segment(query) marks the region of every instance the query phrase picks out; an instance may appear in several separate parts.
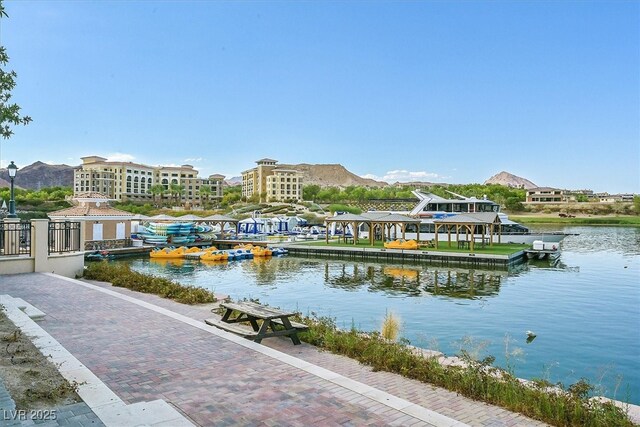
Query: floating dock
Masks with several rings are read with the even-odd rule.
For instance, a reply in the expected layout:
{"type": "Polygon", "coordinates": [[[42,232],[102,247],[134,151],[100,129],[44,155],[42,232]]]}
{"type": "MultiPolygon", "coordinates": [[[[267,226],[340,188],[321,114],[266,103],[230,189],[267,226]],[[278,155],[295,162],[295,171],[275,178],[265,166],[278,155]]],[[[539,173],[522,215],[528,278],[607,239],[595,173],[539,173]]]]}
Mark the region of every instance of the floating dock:
{"type": "MultiPolygon", "coordinates": [[[[482,268],[507,268],[520,264],[527,259],[527,250],[522,250],[509,255],[502,255],[459,252],[444,252],[433,249],[425,250],[407,250],[364,247],[329,247],[283,242],[276,246],[286,247],[290,255],[296,255],[310,257],[339,258],[344,259],[366,261],[377,261],[423,263],[445,266],[452,266],[461,265],[482,268]]],[[[239,244],[251,244],[255,246],[267,246],[268,242],[262,241],[232,240],[217,240],[198,245],[188,245],[192,246],[215,246],[219,249],[229,249],[239,244]]],[[[147,254],[155,248],[165,246],[148,246],[136,247],[109,250],[108,252],[116,257],[141,255],[147,254]]],[[[199,253],[186,254],[185,258],[192,259],[199,258],[199,253]]]]}
{"type": "Polygon", "coordinates": [[[285,246],[290,254],[311,257],[317,257],[340,258],[353,260],[370,261],[408,262],[417,263],[423,262],[445,266],[452,265],[460,265],[480,267],[506,268],[522,263],[525,259],[525,250],[508,255],[481,254],[475,253],[443,252],[435,250],[408,250],[373,248],[326,247],[290,244],[285,246]]]}

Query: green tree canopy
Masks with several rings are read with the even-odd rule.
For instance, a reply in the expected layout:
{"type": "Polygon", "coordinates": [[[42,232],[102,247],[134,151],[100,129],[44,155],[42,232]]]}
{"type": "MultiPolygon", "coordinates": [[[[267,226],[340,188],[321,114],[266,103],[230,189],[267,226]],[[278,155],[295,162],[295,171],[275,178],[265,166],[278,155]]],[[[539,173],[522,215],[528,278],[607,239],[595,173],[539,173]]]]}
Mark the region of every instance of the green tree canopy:
{"type": "MultiPolygon", "coordinates": [[[[13,133],[12,126],[19,125],[27,125],[32,119],[28,116],[24,116],[20,114],[21,107],[16,104],[9,102],[12,96],[11,91],[15,88],[17,75],[14,71],[5,69],[9,62],[9,57],[4,46],[0,46],[0,135],[5,139],[10,138],[13,133]]],[[[8,18],[1,0],[0,1],[0,20],[8,18]]]]}

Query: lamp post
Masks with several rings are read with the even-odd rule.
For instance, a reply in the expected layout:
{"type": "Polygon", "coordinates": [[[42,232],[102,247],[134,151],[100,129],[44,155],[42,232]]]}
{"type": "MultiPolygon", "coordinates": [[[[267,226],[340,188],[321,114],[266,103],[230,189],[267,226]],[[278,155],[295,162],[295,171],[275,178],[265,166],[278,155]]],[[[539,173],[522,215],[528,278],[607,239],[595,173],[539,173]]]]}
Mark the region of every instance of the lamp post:
{"type": "Polygon", "coordinates": [[[18,168],[12,160],[8,167],[7,167],[10,179],[10,190],[9,213],[7,218],[17,218],[15,211],[14,185],[14,179],[16,175],[18,168]]]}

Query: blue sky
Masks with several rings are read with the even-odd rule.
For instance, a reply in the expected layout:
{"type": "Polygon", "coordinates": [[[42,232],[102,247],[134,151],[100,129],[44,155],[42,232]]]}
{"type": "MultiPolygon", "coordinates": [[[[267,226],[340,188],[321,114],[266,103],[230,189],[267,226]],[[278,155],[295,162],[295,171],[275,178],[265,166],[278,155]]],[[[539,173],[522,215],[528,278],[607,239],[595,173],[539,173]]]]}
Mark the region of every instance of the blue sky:
{"type": "Polygon", "coordinates": [[[78,165],[82,156],[94,154],[149,164],[192,164],[204,174],[221,173],[230,177],[254,166],[254,161],[267,156],[283,163],[340,163],[356,174],[395,182],[413,180],[458,183],[482,182],[502,169],[531,180],[538,185],[599,191],[640,193],[640,2],[470,2],[362,2],[96,1],[4,1],[9,17],[1,21],[0,40],[10,53],[10,68],[19,74],[13,98],[34,121],[27,127],[16,128],[12,140],[2,142],[1,161],[15,160],[20,167],[37,160],[78,165]]]}

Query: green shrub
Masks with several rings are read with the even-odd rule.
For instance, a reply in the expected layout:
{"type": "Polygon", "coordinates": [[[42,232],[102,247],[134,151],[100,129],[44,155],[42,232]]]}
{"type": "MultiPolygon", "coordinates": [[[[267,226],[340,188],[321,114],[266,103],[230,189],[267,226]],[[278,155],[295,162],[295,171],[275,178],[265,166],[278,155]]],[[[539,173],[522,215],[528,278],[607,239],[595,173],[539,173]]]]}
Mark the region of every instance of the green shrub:
{"type": "Polygon", "coordinates": [[[186,304],[190,304],[209,303],[216,302],[215,294],[207,289],[196,287],[182,285],[167,279],[132,271],[128,265],[102,261],[98,262],[89,263],[84,274],[84,278],[94,280],[110,282],[113,286],[125,288],[140,292],[154,294],[186,304]]]}
{"type": "Polygon", "coordinates": [[[363,211],[357,207],[347,205],[339,204],[331,204],[328,208],[328,209],[331,213],[338,212],[348,212],[354,214],[359,214],[363,211]]]}

